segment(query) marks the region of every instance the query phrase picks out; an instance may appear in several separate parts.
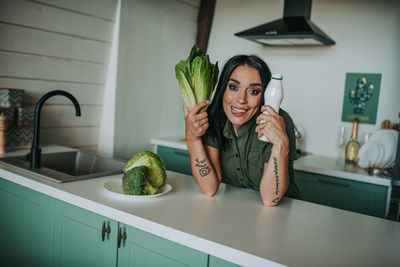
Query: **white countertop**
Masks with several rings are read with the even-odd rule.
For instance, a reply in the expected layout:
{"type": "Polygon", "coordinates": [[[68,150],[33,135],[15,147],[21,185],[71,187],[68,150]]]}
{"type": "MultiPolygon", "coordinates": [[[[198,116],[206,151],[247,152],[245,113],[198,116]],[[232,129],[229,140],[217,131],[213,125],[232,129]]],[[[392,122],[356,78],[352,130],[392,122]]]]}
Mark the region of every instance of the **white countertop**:
{"type": "Polygon", "coordinates": [[[123,175],[117,175],[61,184],[52,182],[17,170],[11,167],[0,165],[0,177],[80,207],[181,244],[244,266],[400,266],[400,257],[398,252],[400,236],[400,224],[395,222],[297,200],[286,198],[276,207],[264,207],[258,192],[222,185],[216,196],[211,198],[204,196],[190,176],[167,171],[168,181],[174,189],[161,197],[140,201],[118,199],[104,189],[104,183],[111,179],[121,179],[123,175]]]}
{"type": "MultiPolygon", "coordinates": [[[[326,156],[309,154],[300,158],[294,162],[294,169],[297,170],[315,173],[330,176],[375,184],[391,187],[391,178],[380,176],[374,176],[367,173],[364,169],[355,167],[354,165],[345,164],[343,159],[326,156]]],[[[168,138],[152,138],[151,143],[155,145],[160,145],[184,150],[188,150],[185,143],[177,142],[181,138],[175,137],[168,138]]]]}
{"type": "Polygon", "coordinates": [[[294,166],[295,170],[297,170],[315,173],[358,181],[363,182],[382,185],[386,186],[391,187],[391,178],[382,176],[374,176],[367,173],[364,169],[356,167],[353,165],[344,163],[344,159],[339,159],[327,156],[318,155],[314,155],[310,154],[302,157],[294,162],[294,166]]]}

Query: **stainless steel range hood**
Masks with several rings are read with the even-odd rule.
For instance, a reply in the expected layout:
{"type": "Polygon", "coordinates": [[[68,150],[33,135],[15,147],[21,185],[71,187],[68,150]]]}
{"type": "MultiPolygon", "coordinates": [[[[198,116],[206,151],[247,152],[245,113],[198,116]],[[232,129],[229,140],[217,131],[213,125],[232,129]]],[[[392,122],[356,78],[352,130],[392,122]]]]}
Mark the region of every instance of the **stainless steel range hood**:
{"type": "Polygon", "coordinates": [[[308,45],[333,45],[336,43],[332,39],[313,23],[310,21],[311,7],[311,0],[285,0],[284,5],[284,16],[283,18],[243,31],[235,33],[235,35],[267,46],[285,46],[308,45]]]}

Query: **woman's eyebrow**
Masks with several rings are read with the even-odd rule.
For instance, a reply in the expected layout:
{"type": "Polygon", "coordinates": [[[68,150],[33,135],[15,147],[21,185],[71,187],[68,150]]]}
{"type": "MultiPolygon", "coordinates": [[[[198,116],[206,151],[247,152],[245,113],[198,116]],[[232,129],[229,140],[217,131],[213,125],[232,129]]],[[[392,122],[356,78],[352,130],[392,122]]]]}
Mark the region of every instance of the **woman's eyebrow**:
{"type": "Polygon", "coordinates": [[[238,84],[240,84],[240,82],[239,81],[232,78],[228,79],[238,84]]]}
{"type": "Polygon", "coordinates": [[[258,86],[262,87],[261,83],[251,83],[250,86],[258,86]]]}

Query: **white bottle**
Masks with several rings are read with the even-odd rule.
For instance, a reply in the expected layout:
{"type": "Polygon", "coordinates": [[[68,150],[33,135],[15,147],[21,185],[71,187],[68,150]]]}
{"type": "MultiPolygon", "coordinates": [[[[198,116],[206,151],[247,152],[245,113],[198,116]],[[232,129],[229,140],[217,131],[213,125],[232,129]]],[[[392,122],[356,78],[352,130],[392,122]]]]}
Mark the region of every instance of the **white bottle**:
{"type": "MultiPolygon", "coordinates": [[[[283,88],[282,84],[283,76],[282,74],[271,74],[271,79],[265,91],[264,96],[264,105],[270,105],[278,114],[279,112],[280,104],[281,104],[283,97],[283,88]]],[[[262,136],[259,140],[264,141],[268,141],[266,137],[262,136]]],[[[264,110],[263,114],[268,114],[268,112],[264,110]]],[[[260,121],[260,123],[266,122],[264,121],[260,121]]]]}

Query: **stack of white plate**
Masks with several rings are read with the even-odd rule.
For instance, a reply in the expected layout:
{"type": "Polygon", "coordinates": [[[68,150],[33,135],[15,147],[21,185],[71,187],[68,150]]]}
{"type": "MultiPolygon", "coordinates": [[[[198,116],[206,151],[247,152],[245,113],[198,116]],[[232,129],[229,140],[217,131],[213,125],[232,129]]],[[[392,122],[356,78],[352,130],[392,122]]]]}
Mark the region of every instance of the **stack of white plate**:
{"type": "Polygon", "coordinates": [[[358,163],[361,168],[375,167],[384,168],[390,168],[394,165],[395,161],[397,144],[398,138],[398,131],[389,129],[382,129],[373,134],[369,140],[360,148],[358,155],[359,160],[358,163]]]}

